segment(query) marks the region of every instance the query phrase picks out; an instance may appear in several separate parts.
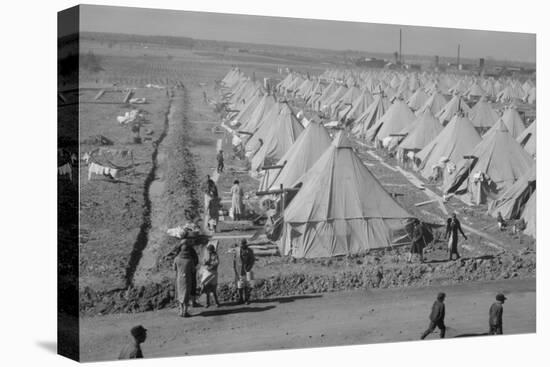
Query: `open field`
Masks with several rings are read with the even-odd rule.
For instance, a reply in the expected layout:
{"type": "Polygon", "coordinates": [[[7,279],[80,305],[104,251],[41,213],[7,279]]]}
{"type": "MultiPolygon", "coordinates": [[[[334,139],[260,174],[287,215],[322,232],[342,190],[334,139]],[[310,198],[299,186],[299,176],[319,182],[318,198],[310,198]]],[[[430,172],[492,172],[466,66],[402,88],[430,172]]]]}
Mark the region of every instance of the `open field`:
{"type": "MultiPolygon", "coordinates": [[[[201,216],[203,199],[200,187],[206,174],[213,174],[216,166],[216,147],[226,151],[225,172],[217,177],[217,184],[225,210],[231,205],[229,191],[234,179],[240,180],[250,209],[258,208],[255,193],[260,183],[246,172],[246,163],[233,157],[229,133],[213,132],[222,119],[203,98],[216,96],[215,82],[221,79],[235,62],[246,74],[283,79],[276,69],[282,65],[317,74],[326,68],[322,61],[307,63],[289,58],[232,52],[219,52],[119,44],[112,46],[85,40],[82,52],[91,51],[100,58],[102,70],[98,72],[85,71],[81,76],[80,145],[82,154],[96,147],[89,139],[100,134],[113,141],[111,148],[130,149],[134,152],[134,165],[114,180],[97,176],[88,181],[88,167],[81,161],[80,299],[82,354],[84,360],[113,359],[132,324],[143,323],[150,331],[150,340],[144,348],[147,357],[244,351],[412,340],[426,327],[428,309],[437,291],[441,289],[449,293],[449,336],[484,333],[487,309],[496,290],[506,291],[511,299],[505,308],[505,329],[507,333],[535,332],[535,293],[536,247],[534,239],[499,231],[494,220],[485,215],[486,207],[469,207],[454,198],[442,206],[434,202],[419,206],[414,204],[431,200],[424,190],[420,190],[404,175],[395,159],[354,140],[354,149],[377,179],[407,211],[433,226],[438,241],[426,248],[426,263],[407,263],[408,247],[400,246],[354,256],[312,260],[275,256],[258,257],[254,272],[257,279],[253,297],[259,301],[246,308],[232,305],[235,295],[231,249],[241,236],[251,236],[258,228],[248,222],[234,223],[228,219],[220,223],[219,257],[219,297],[225,305],[215,310],[193,309],[199,316],[180,322],[175,317],[172,263],[179,242],[166,234],[166,230],[201,216]],[[448,262],[446,244],[441,238],[445,220],[455,210],[461,219],[469,239],[461,242],[461,261],[448,262]],[[116,117],[134,108],[142,109],[150,132],[143,144],[133,144],[131,131],[117,122],[116,117]],[[135,97],[146,97],[147,104],[131,105],[122,102],[125,88],[135,88],[135,97]],[[97,102],[94,98],[101,89],[108,91],[97,102]],[[163,88],[147,87],[149,83],[163,88]]],[[[305,110],[300,101],[292,101],[294,110],[305,110]]],[[[442,193],[435,187],[425,185],[437,195],[442,193]]]]}

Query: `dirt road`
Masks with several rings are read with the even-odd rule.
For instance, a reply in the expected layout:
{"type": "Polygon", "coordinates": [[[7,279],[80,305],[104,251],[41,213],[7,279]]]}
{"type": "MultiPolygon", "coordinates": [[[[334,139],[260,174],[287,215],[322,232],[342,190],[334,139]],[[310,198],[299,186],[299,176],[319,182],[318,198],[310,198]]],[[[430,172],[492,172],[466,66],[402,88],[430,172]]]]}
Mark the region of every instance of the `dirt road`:
{"type": "MultiPolygon", "coordinates": [[[[455,286],[346,292],[258,301],[248,306],[229,305],[218,308],[200,308],[193,310],[194,317],[187,319],[177,318],[175,310],[134,314],[111,315],[81,319],[81,356],[83,361],[115,359],[122,345],[126,342],[129,329],[136,324],[143,324],[149,331],[149,338],[143,346],[145,357],[168,357],[172,356],[316,347],[415,340],[427,326],[430,307],[438,291],[446,291],[448,337],[481,335],[487,331],[488,309],[498,291],[508,294],[504,314],[504,330],[506,334],[536,332],[536,299],[534,278],[502,282],[474,283],[455,286]]],[[[434,332],[428,339],[438,338],[434,332]]]]}

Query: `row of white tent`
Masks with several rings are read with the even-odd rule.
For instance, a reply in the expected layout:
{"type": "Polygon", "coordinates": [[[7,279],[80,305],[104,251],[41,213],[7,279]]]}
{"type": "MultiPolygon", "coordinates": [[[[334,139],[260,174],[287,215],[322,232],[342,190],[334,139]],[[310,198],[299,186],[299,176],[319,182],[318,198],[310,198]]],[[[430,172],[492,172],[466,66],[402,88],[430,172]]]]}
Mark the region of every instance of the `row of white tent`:
{"type": "MultiPolygon", "coordinates": [[[[283,235],[281,242],[283,253],[299,257],[318,257],[354,253],[378,247],[388,246],[391,242],[391,234],[404,225],[403,221],[411,217],[383,188],[353,151],[345,133],[340,133],[333,142],[322,125],[297,116],[287,102],[270,95],[257,83],[253,82],[237,69],[232,69],[223,80],[226,100],[231,109],[236,110],[230,121],[237,143],[243,143],[251,162],[251,170],[263,173],[261,190],[272,190],[280,187],[291,188],[298,184],[302,187],[285,211],[283,235]],[[260,170],[270,165],[284,168],[260,170]]],[[[535,123],[526,128],[515,108],[507,108],[502,116],[495,115],[487,101],[483,98],[471,109],[466,110],[467,106],[458,94],[454,96],[434,115],[431,107],[439,94],[433,93],[415,113],[401,98],[391,101],[382,94],[375,94],[369,102],[364,89],[356,97],[363,96],[365,108],[351,124],[349,131],[354,136],[399,151],[401,155],[414,153],[418,171],[426,178],[432,175],[434,166],[441,166],[441,159],[445,158],[446,167],[454,166],[454,170],[444,170],[443,186],[446,191],[471,196],[477,187],[477,199],[482,198],[480,192],[490,199],[511,187],[534,166],[535,140],[535,123]],[[478,131],[480,127],[490,129],[481,137],[478,131]],[[491,179],[481,184],[480,175],[491,179]],[[469,154],[476,159],[464,159],[469,154]],[[494,119],[493,123],[485,123],[490,118],[494,119]]],[[[316,96],[315,88],[323,84],[318,77],[318,86],[294,93],[293,97],[307,102],[307,95],[316,96]]],[[[346,94],[351,95],[352,86],[338,98],[325,99],[326,105],[338,104],[346,94]]],[[[279,85],[279,95],[289,95],[280,87],[284,83],[294,83],[287,77],[279,85]]],[[[534,223],[534,218],[526,222],[534,223]]]]}

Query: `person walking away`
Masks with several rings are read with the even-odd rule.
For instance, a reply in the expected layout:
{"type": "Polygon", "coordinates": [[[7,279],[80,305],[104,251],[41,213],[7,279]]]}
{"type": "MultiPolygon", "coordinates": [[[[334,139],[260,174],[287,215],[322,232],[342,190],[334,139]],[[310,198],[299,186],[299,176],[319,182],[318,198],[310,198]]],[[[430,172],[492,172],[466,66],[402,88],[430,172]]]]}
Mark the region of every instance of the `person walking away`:
{"type": "Polygon", "coordinates": [[[424,339],[435,330],[436,326],[440,331],[440,338],[445,338],[446,327],[444,323],[445,313],[445,306],[444,301],[446,296],[444,292],[440,292],[437,296],[437,298],[432,307],[432,310],[430,316],[430,321],[428,329],[422,334],[421,339],[422,340],[424,339]]]}
{"type": "Polygon", "coordinates": [[[217,155],[217,163],[218,161],[217,171],[218,173],[222,173],[224,168],[224,161],[223,150],[219,150],[219,151],[217,155]]]}
{"type": "Polygon", "coordinates": [[[233,186],[231,187],[232,201],[232,206],[233,218],[236,222],[237,221],[241,219],[242,204],[243,205],[242,201],[243,193],[242,189],[238,180],[235,180],[233,186]]]}
{"type": "Polygon", "coordinates": [[[255,257],[252,249],[249,248],[246,239],[242,239],[239,247],[235,249],[233,262],[236,279],[238,295],[238,300],[239,304],[245,303],[249,305],[250,301],[251,282],[253,279],[252,269],[255,261],[255,257]]]}
{"type": "Polygon", "coordinates": [[[188,308],[190,300],[194,301],[195,292],[192,287],[196,287],[196,273],[195,269],[198,263],[198,257],[192,245],[190,240],[184,238],[180,245],[180,251],[174,260],[173,267],[175,274],[175,291],[179,309],[179,316],[184,317],[189,317],[188,308]]]}
{"type": "Polygon", "coordinates": [[[212,294],[215,303],[218,308],[220,306],[217,295],[218,274],[219,258],[214,245],[210,243],[207,247],[207,252],[205,258],[202,263],[202,277],[200,286],[201,292],[206,294],[206,307],[208,308],[210,305],[210,294],[212,294]]]}
{"type": "Polygon", "coordinates": [[[467,236],[464,233],[461,227],[460,221],[456,218],[456,213],[452,213],[452,218],[447,219],[447,225],[445,239],[448,239],[449,260],[453,260],[453,254],[457,255],[456,256],[456,260],[460,258],[458,251],[458,232],[461,233],[465,240],[467,240],[467,236]]]}
{"type": "Polygon", "coordinates": [[[412,263],[411,262],[413,255],[418,254],[420,259],[421,264],[424,260],[423,257],[424,241],[422,225],[418,219],[415,219],[413,223],[413,227],[411,236],[412,240],[408,261],[408,263],[412,263]]]}
{"type": "Polygon", "coordinates": [[[491,306],[489,312],[489,335],[503,335],[503,323],[502,319],[503,313],[503,304],[507,298],[501,293],[496,295],[496,301],[491,306]]]}
{"type": "Polygon", "coordinates": [[[132,359],[136,359],[143,358],[143,354],[141,348],[141,344],[146,341],[147,335],[147,330],[141,325],[133,327],[130,331],[132,337],[132,341],[123,348],[120,353],[118,358],[119,360],[132,359]]]}

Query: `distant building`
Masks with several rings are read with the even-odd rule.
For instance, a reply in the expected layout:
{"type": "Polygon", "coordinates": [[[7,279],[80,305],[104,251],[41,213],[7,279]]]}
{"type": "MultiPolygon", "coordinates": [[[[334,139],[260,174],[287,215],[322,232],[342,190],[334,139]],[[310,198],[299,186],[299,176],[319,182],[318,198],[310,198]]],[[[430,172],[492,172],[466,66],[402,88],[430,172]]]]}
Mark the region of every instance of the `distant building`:
{"type": "Polygon", "coordinates": [[[387,61],[382,59],[372,58],[363,58],[365,59],[360,59],[356,61],[356,65],[361,67],[376,68],[382,68],[386,65],[387,61]]]}

